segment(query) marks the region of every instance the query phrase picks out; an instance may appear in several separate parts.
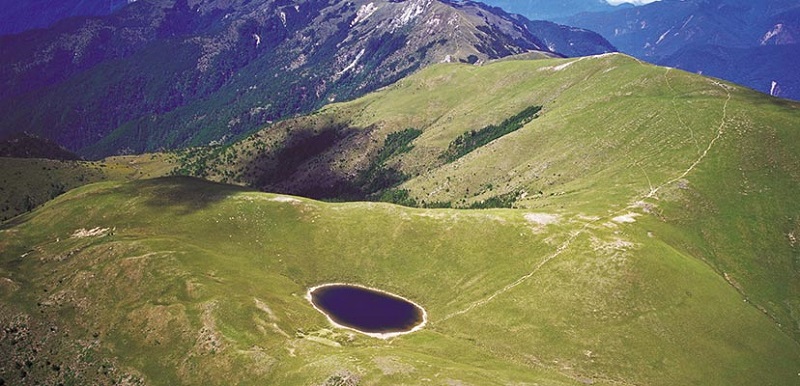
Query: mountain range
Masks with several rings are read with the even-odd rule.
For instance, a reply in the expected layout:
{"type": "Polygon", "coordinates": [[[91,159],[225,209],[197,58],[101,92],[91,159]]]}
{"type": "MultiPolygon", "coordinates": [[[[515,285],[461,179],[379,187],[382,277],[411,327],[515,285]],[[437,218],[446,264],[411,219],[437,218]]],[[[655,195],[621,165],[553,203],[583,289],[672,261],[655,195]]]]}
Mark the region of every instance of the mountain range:
{"type": "Polygon", "coordinates": [[[564,0],[560,1],[540,0],[485,0],[481,2],[491,5],[499,7],[509,12],[521,14],[533,20],[554,20],[561,19],[585,12],[608,12],[633,7],[631,3],[626,3],[616,6],[611,5],[604,0],[564,0]]]}
{"type": "Polygon", "coordinates": [[[520,1],[510,2],[486,0],[489,4],[504,6],[529,18],[541,18],[598,32],[622,52],[650,62],[716,77],[742,84],[768,94],[791,99],[800,99],[800,73],[793,64],[800,49],[797,45],[800,28],[800,4],[795,0],[750,1],[746,0],[663,0],[635,7],[627,6],[610,7],[588,0],[571,2],[570,7],[561,13],[539,12],[549,9],[538,1],[520,1]]]}
{"type": "Polygon", "coordinates": [[[792,0],[751,1],[743,0],[663,0],[642,6],[624,9],[609,13],[582,13],[568,18],[572,25],[592,28],[610,40],[626,53],[658,63],[686,47],[702,45],[712,45],[740,48],[773,45],[792,44],[797,42],[797,31],[800,26],[800,4],[792,0]]]}
{"type": "Polygon", "coordinates": [[[548,36],[548,44],[530,32],[524,19],[513,17],[498,9],[471,2],[457,3],[429,0],[397,1],[242,1],[227,2],[207,1],[188,3],[184,0],[140,0],[108,16],[67,19],[51,28],[0,37],[0,118],[0,133],[27,131],[47,137],[87,157],[229,142],[276,120],[312,110],[333,101],[349,99],[387,85],[427,65],[446,61],[476,63],[520,53],[538,52],[546,56],[561,56],[548,47],[560,48],[574,56],[614,51],[614,47],[594,33],[547,24],[538,26],[536,30],[548,36]]]}
{"type": "Polygon", "coordinates": [[[790,0],[758,1],[732,0],[664,0],[639,7],[602,14],[580,14],[565,19],[572,25],[593,29],[607,38],[622,51],[657,64],[679,68],[729,80],[755,89],[768,94],[791,99],[800,99],[800,73],[793,64],[800,49],[798,32],[800,28],[800,3],[790,0]]]}

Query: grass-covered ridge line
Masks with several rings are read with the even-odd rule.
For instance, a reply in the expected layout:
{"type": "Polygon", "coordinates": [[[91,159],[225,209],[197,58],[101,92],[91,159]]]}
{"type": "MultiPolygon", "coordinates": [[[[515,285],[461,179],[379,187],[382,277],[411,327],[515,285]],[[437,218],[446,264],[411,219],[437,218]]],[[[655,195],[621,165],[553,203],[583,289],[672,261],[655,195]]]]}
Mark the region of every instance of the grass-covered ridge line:
{"type": "Polygon", "coordinates": [[[474,130],[468,132],[461,135],[451,142],[445,153],[440,157],[447,162],[452,162],[481,147],[489,143],[494,140],[518,130],[537,117],[543,106],[530,106],[519,113],[511,117],[506,119],[498,125],[488,125],[476,131],[474,130]]]}

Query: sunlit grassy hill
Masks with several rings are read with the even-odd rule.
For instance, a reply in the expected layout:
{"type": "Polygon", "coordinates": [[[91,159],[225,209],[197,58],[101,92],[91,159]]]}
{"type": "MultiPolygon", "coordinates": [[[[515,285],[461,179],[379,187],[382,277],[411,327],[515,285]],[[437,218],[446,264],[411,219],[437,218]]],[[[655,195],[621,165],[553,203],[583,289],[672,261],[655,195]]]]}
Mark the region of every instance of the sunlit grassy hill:
{"type": "Polygon", "coordinates": [[[331,105],[317,113],[273,125],[245,141],[229,148],[215,148],[211,155],[191,151],[184,164],[186,170],[225,181],[243,183],[270,191],[281,191],[336,199],[340,186],[359,192],[358,174],[372,167],[389,134],[411,129],[423,131],[409,143],[411,151],[398,153],[382,164],[405,175],[400,189],[407,189],[418,204],[449,202],[454,206],[466,206],[495,196],[516,193],[516,206],[536,208],[552,201],[541,198],[567,194],[572,207],[581,202],[592,208],[600,191],[621,200],[647,193],[653,187],[679,176],[700,157],[721,131],[725,140],[745,143],[776,125],[791,134],[790,122],[798,116],[796,104],[760,96],[751,91],[709,78],[642,63],[621,53],[578,59],[501,61],[481,67],[454,64],[433,66],[382,90],[348,103],[331,105]],[[531,106],[543,106],[539,116],[517,131],[481,147],[454,162],[447,163],[441,156],[459,135],[498,124],[531,106]],[[289,153],[292,167],[273,170],[289,153]],[[613,178],[614,183],[594,186],[613,178]],[[748,132],[744,142],[737,140],[748,132]]]}
{"type": "Polygon", "coordinates": [[[753,301],[796,340],[800,335],[798,321],[798,256],[796,236],[800,222],[800,211],[795,197],[800,188],[800,160],[797,149],[800,140],[798,104],[765,96],[732,84],[676,70],[649,65],[619,53],[579,59],[501,61],[486,66],[436,65],[382,90],[348,103],[332,105],[313,115],[279,123],[228,149],[189,153],[183,163],[185,172],[195,168],[213,179],[242,183],[265,190],[336,199],[381,198],[409,205],[460,208],[506,206],[545,212],[564,217],[583,216],[599,226],[607,219],[631,213],[652,216],[688,232],[670,240],[675,247],[708,264],[753,301]],[[533,105],[543,109],[518,130],[498,138],[453,161],[446,157],[452,145],[471,132],[498,126],[533,105]],[[385,152],[396,148],[396,138],[406,138],[401,151],[385,152]]]}
{"type": "Polygon", "coordinates": [[[25,376],[42,381],[175,383],[322,384],[339,376],[359,378],[362,384],[416,384],[425,383],[506,384],[523,383],[560,384],[789,384],[796,378],[800,349],[791,334],[749,302],[707,263],[676,248],[669,239],[687,233],[655,217],[646,215],[627,225],[606,217],[591,225],[585,216],[498,209],[480,211],[411,209],[382,203],[325,203],[252,191],[183,178],[120,183],[103,183],[76,189],[3,227],[2,268],[3,378],[13,385],[25,376]],[[358,282],[399,293],[421,303],[431,315],[428,328],[388,342],[333,329],[302,297],[309,286],[330,281],[358,282]]]}
{"type": "Polygon", "coordinates": [[[146,155],[110,157],[102,161],[85,161],[31,158],[0,157],[0,222],[32,210],[42,204],[74,188],[96,182],[111,180],[128,180],[159,177],[170,173],[174,167],[168,154],[147,154],[146,155]]]}
{"type": "Polygon", "coordinates": [[[0,227],[0,325],[0,371],[5,382],[84,383],[336,384],[749,385],[790,385],[800,381],[800,202],[799,105],[711,79],[641,63],[622,54],[580,59],[503,61],[484,66],[436,65],[369,96],[275,125],[233,147],[182,153],[180,170],[269,190],[335,199],[384,197],[409,204],[462,207],[510,204],[506,209],[423,209],[376,202],[325,202],[182,177],[93,184],[72,190],[31,213],[9,220],[0,227]],[[334,328],[303,298],[308,287],[327,282],[354,282],[398,293],[426,307],[430,320],[424,330],[385,342],[334,328]]]}

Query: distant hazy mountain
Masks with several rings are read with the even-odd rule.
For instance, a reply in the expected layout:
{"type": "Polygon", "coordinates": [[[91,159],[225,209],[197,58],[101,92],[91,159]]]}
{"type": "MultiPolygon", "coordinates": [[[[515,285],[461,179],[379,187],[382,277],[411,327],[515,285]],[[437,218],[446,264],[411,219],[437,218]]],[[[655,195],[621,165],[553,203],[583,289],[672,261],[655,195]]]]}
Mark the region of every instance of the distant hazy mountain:
{"type": "Polygon", "coordinates": [[[0,35],[13,34],[36,28],[43,28],[63,19],[78,16],[96,16],[109,14],[127,4],[137,0],[61,0],[57,1],[45,0],[0,0],[0,35]]]}
{"type": "Polygon", "coordinates": [[[769,44],[779,44],[795,40],[800,22],[800,2],[793,0],[752,1],[748,0],[665,0],[638,7],[607,13],[595,13],[575,15],[565,20],[569,24],[593,30],[606,37],[621,50],[639,57],[651,58],[656,62],[691,44],[709,44],[732,47],[750,47],[769,44]]]}
{"type": "MultiPolygon", "coordinates": [[[[480,4],[428,0],[392,1],[310,1],[234,1],[140,0],[104,18],[73,18],[57,24],[52,29],[31,31],[18,35],[0,37],[0,132],[27,131],[54,139],[87,157],[206,144],[227,140],[248,133],[272,121],[314,109],[329,102],[352,98],[391,83],[428,64],[448,61],[474,63],[535,50],[557,56],[545,43],[527,29],[526,20],[480,4]]],[[[580,43],[585,37],[595,43],[603,38],[585,31],[562,30],[555,25],[561,40],[574,42],[568,53],[578,55],[607,52],[614,47],[580,43]]]]}
{"type": "Polygon", "coordinates": [[[564,23],[596,31],[605,37],[623,52],[656,63],[711,75],[731,80],[767,93],[772,89],[772,80],[784,85],[778,95],[796,100],[800,97],[795,85],[800,81],[800,72],[792,60],[797,57],[796,45],[785,48],[765,48],[769,46],[791,45],[800,41],[800,2],[793,0],[752,1],[748,0],[664,0],[639,7],[603,13],[584,13],[564,19],[564,23]]]}
{"type": "Polygon", "coordinates": [[[523,15],[532,20],[553,20],[568,17],[583,12],[607,12],[619,9],[632,7],[632,5],[627,3],[619,6],[613,6],[609,4],[604,0],[562,0],[558,1],[548,0],[480,0],[484,3],[491,5],[500,7],[509,12],[517,13],[523,15]]]}
{"type": "Polygon", "coordinates": [[[592,31],[584,29],[562,25],[547,21],[539,20],[533,21],[525,20],[524,22],[529,31],[540,39],[546,45],[549,50],[568,56],[583,56],[590,52],[594,53],[616,52],[616,48],[608,41],[600,35],[592,31]]]}
{"type": "Polygon", "coordinates": [[[769,45],[744,48],[709,45],[695,45],[686,47],[660,61],[674,67],[693,72],[725,79],[741,84],[746,85],[768,94],[793,99],[800,99],[800,76],[797,65],[800,61],[800,44],[787,44],[785,45],[769,45]]]}

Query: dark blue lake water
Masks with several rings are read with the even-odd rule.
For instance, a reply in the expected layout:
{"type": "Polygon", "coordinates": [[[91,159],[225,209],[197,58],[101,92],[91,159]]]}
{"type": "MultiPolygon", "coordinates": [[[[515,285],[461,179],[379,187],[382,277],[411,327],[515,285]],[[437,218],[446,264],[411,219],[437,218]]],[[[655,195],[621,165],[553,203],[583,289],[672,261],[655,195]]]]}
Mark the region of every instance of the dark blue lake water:
{"type": "Polygon", "coordinates": [[[424,321],[423,310],[414,304],[393,295],[356,286],[342,285],[337,285],[319,287],[310,292],[311,300],[314,305],[325,313],[338,324],[369,333],[388,333],[408,331],[424,321]]]}

